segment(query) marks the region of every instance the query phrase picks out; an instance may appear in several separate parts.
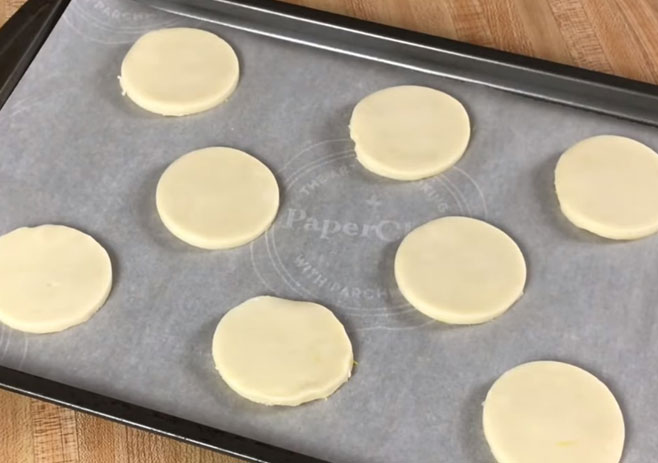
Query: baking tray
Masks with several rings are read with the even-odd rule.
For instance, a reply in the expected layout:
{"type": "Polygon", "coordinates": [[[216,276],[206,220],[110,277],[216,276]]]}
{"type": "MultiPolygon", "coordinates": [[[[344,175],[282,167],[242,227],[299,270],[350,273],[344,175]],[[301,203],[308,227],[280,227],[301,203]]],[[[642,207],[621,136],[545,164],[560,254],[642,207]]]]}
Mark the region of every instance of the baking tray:
{"type": "MultiPolygon", "coordinates": [[[[560,152],[581,138],[602,133],[628,135],[657,148],[657,88],[650,85],[278,3],[262,1],[162,2],[153,5],[197,18],[185,19],[123,0],[73,0],[0,112],[0,233],[22,225],[52,222],[73,225],[96,236],[110,251],[117,278],[108,304],[86,324],[58,334],[34,336],[0,328],[0,382],[3,387],[254,461],[279,462],[389,463],[436,461],[492,463],[482,432],[480,405],[490,384],[505,370],[525,361],[544,359],[566,360],[589,369],[610,385],[625,411],[628,432],[624,463],[645,463],[657,452],[658,400],[652,377],[658,347],[656,318],[658,241],[655,237],[628,243],[610,243],[575,229],[562,218],[552,188],[552,170],[560,152]],[[330,399],[291,409],[253,405],[227,389],[214,371],[209,353],[212,330],[224,312],[244,299],[262,293],[321,302],[332,308],[346,325],[359,363],[351,380],[330,399]],[[451,213],[484,218],[509,232],[520,243],[530,266],[525,297],[500,319],[475,327],[451,327],[430,321],[404,303],[392,280],[391,259],[404,231],[429,219],[451,213]],[[168,163],[189,150],[216,144],[235,146],[255,154],[275,171],[283,192],[281,211],[270,232],[248,246],[225,252],[199,252],[173,239],[158,221],[153,198],[156,179],[168,163]],[[473,138],[463,161],[443,175],[420,182],[391,182],[366,173],[355,161],[347,131],[350,110],[358,99],[379,88],[400,83],[424,84],[444,90],[464,101],[473,121],[473,138]],[[224,36],[238,52],[243,72],[239,87],[228,103],[204,114],[182,118],[160,118],[141,111],[120,95],[116,77],[120,61],[133,40],[150,29],[176,25],[203,27],[224,36]],[[347,223],[371,230],[364,238],[354,237],[347,223]]],[[[1,88],[7,95],[67,3],[31,1],[25,17],[41,19],[0,29],[0,40],[34,26],[30,41],[11,40],[17,46],[1,88]]]]}

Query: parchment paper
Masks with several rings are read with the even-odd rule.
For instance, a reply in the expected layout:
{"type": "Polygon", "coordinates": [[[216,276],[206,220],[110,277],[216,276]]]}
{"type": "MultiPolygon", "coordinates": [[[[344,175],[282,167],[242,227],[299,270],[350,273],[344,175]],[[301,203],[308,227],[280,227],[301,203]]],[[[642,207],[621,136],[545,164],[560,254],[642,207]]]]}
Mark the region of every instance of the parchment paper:
{"type": "Polygon", "coordinates": [[[116,279],[109,301],[88,323],[55,335],[27,335],[3,327],[0,336],[0,363],[29,372],[339,463],[492,462],[481,428],[481,404],[491,383],[506,370],[528,360],[553,359],[571,362],[596,374],[610,386],[622,405],[628,429],[624,463],[648,463],[658,454],[658,407],[657,366],[658,236],[632,242],[610,242],[576,229],[561,216],[552,186],[554,165],[561,151],[583,138],[606,133],[630,136],[658,149],[658,133],[649,127],[468,84],[290,44],[156,12],[124,0],[74,0],[0,114],[0,234],[25,225],[59,223],[77,227],[95,236],[111,253],[116,279]],[[230,308],[259,293],[317,301],[332,308],[349,329],[358,363],[351,380],[329,399],[294,408],[270,408],[253,404],[230,391],[215,372],[210,353],[211,337],[218,320],[230,308]],[[524,298],[498,320],[474,327],[453,327],[429,320],[404,303],[393,281],[392,258],[404,232],[428,220],[453,213],[482,218],[502,228],[518,241],[528,261],[529,277],[524,298]],[[188,246],[171,236],[159,221],[154,204],[156,182],[166,166],[187,151],[214,145],[233,146],[253,154],[273,169],[283,189],[279,216],[267,235],[246,246],[227,251],[205,252],[188,246]],[[392,182],[367,173],[355,160],[348,136],[349,115],[357,100],[378,89],[395,84],[423,84],[446,91],[463,101],[473,121],[472,141],[463,159],[445,175],[419,182],[392,182]],[[243,68],[239,87],[228,102],[204,114],[181,118],[162,118],[143,111],[121,95],[117,79],[121,60],[134,39],[150,29],[175,25],[199,26],[216,32],[233,44],[243,68]]]}

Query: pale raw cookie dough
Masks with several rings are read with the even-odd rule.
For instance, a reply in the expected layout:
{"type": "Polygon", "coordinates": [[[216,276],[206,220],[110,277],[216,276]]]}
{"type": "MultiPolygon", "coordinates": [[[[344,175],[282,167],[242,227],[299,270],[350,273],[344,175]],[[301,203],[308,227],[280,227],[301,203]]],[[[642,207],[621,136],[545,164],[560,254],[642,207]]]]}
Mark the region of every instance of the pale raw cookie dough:
{"type": "Polygon", "coordinates": [[[366,97],[357,104],[353,111],[350,124],[350,135],[355,144],[355,151],[359,162],[367,169],[381,176],[399,180],[414,180],[436,175],[452,166],[461,158],[467,147],[470,136],[470,124],[468,115],[462,104],[450,95],[434,89],[425,87],[407,85],[387,88],[376,92],[366,97]]]}
{"type": "Polygon", "coordinates": [[[615,398],[606,385],[585,370],[565,363],[550,361],[540,361],[523,364],[506,372],[493,385],[487,395],[483,411],[483,423],[486,439],[498,463],[619,463],[623,452],[625,429],[622,413],[615,398]]]}
{"type": "Polygon", "coordinates": [[[214,335],[212,350],[214,360],[221,377],[235,392],[248,399],[262,404],[294,406],[310,401],[328,397],[349,379],[354,362],[351,343],[342,324],[327,308],[311,302],[295,301],[265,296],[250,299],[234,308],[224,315],[218,325],[214,335]]]}
{"type": "Polygon", "coordinates": [[[401,292],[411,305],[431,318],[450,324],[472,324],[485,322],[503,313],[522,295],[526,279],[526,267],[524,258],[517,244],[506,234],[497,228],[480,220],[464,217],[444,217],[429,222],[413,230],[403,239],[396,253],[394,267],[396,281],[401,292]]]}
{"type": "Polygon", "coordinates": [[[121,65],[120,85],[124,93],[137,105],[151,112],[167,116],[182,116],[207,110],[221,103],[231,95],[236,87],[239,79],[239,65],[237,56],[229,44],[215,34],[202,30],[190,28],[171,28],[148,32],[139,38],[127,53],[121,65]]]}
{"type": "Polygon", "coordinates": [[[156,199],[157,210],[164,224],[175,236],[191,245],[206,249],[224,249],[239,246],[252,241],[267,230],[276,216],[279,204],[279,189],[274,175],[263,163],[246,153],[235,149],[223,147],[211,147],[190,152],[172,163],[162,175],[157,186],[156,199]]]}
{"type": "Polygon", "coordinates": [[[564,214],[574,225],[606,238],[621,240],[642,238],[658,231],[658,154],[648,147],[632,139],[619,136],[603,135],[586,139],[569,148],[559,159],[555,172],[555,186],[561,209],[564,214]]]}
{"type": "Polygon", "coordinates": [[[34,333],[47,333],[60,331],[87,321],[105,302],[112,287],[112,271],[110,259],[104,248],[90,236],[72,228],[56,225],[43,225],[32,228],[20,228],[0,237],[0,322],[18,330],[34,333]]]}

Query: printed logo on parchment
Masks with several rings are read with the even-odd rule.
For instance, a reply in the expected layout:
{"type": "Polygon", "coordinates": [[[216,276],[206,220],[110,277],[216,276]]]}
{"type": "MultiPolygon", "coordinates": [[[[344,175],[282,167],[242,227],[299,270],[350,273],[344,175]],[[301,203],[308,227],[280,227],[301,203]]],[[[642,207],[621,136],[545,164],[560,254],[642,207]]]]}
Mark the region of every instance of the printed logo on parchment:
{"type": "Polygon", "coordinates": [[[256,273],[273,294],[320,302],[348,314],[358,329],[395,329],[416,327],[429,323],[428,319],[409,306],[397,289],[393,273],[394,256],[401,239],[414,228],[434,218],[449,215],[486,216],[486,208],[481,192],[472,179],[462,169],[454,168],[439,176],[416,182],[401,182],[380,178],[366,171],[356,160],[351,140],[340,139],[317,143],[293,156],[285,167],[277,173],[282,190],[282,203],[277,219],[266,235],[250,245],[256,273]]]}
{"type": "Polygon", "coordinates": [[[154,29],[170,26],[175,23],[176,18],[171,15],[137,3],[132,0],[73,0],[63,15],[64,22],[81,35],[96,42],[111,44],[132,42],[145,33],[154,29]]]}

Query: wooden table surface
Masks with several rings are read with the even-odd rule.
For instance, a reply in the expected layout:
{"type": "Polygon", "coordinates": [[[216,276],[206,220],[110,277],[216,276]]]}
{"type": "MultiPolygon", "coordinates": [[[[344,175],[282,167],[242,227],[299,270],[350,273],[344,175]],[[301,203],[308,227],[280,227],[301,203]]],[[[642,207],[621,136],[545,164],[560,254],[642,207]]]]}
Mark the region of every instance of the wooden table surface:
{"type": "MultiPolygon", "coordinates": [[[[654,0],[288,0],[291,2],[383,23],[605,72],[658,84],[658,1],[654,0]]],[[[97,463],[124,462],[147,463],[206,463],[237,463],[235,459],[229,458],[83,414],[5,392],[0,391],[0,462],[30,463],[35,462],[97,463]]],[[[0,26],[22,4],[24,0],[0,0],[0,26]]]]}

